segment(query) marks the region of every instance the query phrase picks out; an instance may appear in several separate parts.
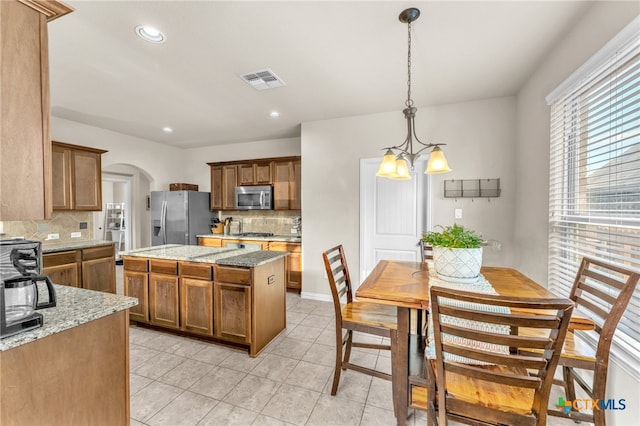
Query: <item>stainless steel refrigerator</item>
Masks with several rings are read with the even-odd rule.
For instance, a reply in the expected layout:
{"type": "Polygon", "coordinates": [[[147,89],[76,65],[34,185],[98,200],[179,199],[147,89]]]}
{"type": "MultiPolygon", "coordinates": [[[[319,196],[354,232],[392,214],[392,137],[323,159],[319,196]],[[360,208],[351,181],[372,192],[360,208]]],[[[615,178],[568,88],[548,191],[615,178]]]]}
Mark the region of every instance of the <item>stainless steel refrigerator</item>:
{"type": "Polygon", "coordinates": [[[152,241],[152,245],[175,244],[196,245],[197,241],[196,235],[211,233],[211,223],[214,213],[210,211],[210,192],[184,191],[153,191],[151,197],[152,241]]]}

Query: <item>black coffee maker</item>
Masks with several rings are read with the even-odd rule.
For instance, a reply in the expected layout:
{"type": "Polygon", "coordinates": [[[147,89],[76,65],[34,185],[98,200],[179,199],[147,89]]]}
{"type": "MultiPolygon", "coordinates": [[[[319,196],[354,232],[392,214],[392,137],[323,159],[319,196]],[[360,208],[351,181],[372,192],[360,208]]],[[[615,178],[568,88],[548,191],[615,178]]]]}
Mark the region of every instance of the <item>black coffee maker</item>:
{"type": "Polygon", "coordinates": [[[51,282],[48,277],[40,275],[42,262],[41,245],[40,241],[20,240],[0,240],[0,339],[25,331],[43,326],[43,315],[35,311],[39,309],[56,306],[55,291],[51,282]],[[45,294],[39,291],[41,285],[46,285],[46,300],[39,301],[45,294]]]}

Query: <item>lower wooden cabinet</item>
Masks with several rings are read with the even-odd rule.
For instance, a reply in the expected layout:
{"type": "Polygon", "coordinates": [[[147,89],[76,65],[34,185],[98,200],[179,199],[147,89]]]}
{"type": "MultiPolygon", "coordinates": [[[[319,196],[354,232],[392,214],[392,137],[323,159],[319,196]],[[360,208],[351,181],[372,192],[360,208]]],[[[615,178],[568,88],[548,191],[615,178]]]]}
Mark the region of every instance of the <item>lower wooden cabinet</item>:
{"type": "Polygon", "coordinates": [[[220,238],[211,238],[199,237],[198,240],[198,245],[202,246],[217,247],[222,247],[222,239],[220,238]]]}
{"type": "Polygon", "coordinates": [[[216,336],[221,338],[228,339],[244,343],[249,343],[251,339],[251,287],[247,285],[219,282],[215,282],[215,293],[214,297],[216,309],[215,332],[216,336]]]}
{"type": "Polygon", "coordinates": [[[114,245],[109,245],[61,252],[47,253],[43,255],[43,266],[42,273],[50,278],[53,283],[112,293],[116,294],[115,258],[114,245]]]}
{"type": "Polygon", "coordinates": [[[179,280],[177,276],[149,273],[149,304],[150,322],[155,325],[176,329],[180,329],[179,296],[179,280]]]}
{"type": "Polygon", "coordinates": [[[289,256],[286,257],[285,261],[286,277],[285,275],[287,290],[300,292],[302,285],[302,259],[301,244],[299,243],[282,242],[272,241],[269,245],[269,250],[274,251],[284,251],[289,252],[289,256]]]}
{"type": "Polygon", "coordinates": [[[138,305],[129,308],[129,316],[132,321],[137,321],[147,323],[149,322],[149,296],[148,273],[144,272],[131,271],[125,270],[124,273],[124,294],[138,299],[138,305]]]}
{"type": "Polygon", "coordinates": [[[208,281],[191,278],[180,278],[180,307],[181,329],[189,332],[209,336],[214,336],[213,301],[213,281],[208,281]]]}

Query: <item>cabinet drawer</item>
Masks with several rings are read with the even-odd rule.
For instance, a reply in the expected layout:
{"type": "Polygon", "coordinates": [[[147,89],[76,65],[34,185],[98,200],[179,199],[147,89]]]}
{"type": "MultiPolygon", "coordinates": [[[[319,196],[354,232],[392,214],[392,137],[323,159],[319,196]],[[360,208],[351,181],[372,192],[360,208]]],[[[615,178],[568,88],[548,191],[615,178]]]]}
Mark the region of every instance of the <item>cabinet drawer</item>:
{"type": "Polygon", "coordinates": [[[69,251],[44,254],[42,258],[43,264],[43,268],[51,267],[56,266],[73,263],[80,262],[81,260],[81,254],[79,250],[69,251]]]}
{"type": "Polygon", "coordinates": [[[251,274],[249,269],[230,267],[220,266],[216,266],[214,273],[214,280],[217,282],[233,283],[242,284],[251,284],[251,274]]]}
{"type": "Polygon", "coordinates": [[[114,245],[107,245],[109,246],[104,246],[92,248],[87,248],[82,250],[82,259],[86,261],[86,260],[90,260],[97,259],[114,256],[114,245]]]}
{"type": "Polygon", "coordinates": [[[179,272],[180,276],[185,277],[204,279],[204,280],[211,281],[212,279],[212,266],[207,264],[186,262],[179,262],[179,272]]]}
{"type": "Polygon", "coordinates": [[[124,270],[131,271],[144,272],[148,272],[148,259],[137,258],[125,257],[123,259],[124,270]]]}
{"type": "Polygon", "coordinates": [[[171,275],[177,275],[177,261],[165,260],[159,260],[149,259],[149,268],[150,272],[171,275]]]}

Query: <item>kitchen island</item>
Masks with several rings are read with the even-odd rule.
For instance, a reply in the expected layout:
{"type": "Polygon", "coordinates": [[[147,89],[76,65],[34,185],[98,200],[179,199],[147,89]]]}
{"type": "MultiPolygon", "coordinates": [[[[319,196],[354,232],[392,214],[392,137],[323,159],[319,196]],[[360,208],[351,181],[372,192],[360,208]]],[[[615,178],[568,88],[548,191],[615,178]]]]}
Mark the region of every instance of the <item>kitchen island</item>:
{"type": "Polygon", "coordinates": [[[42,327],[0,340],[0,425],[84,425],[93,424],[124,425],[129,423],[129,330],[128,309],[136,305],[136,299],[129,297],[59,285],[55,285],[57,307],[39,310],[45,320],[42,327]]]}
{"type": "Polygon", "coordinates": [[[246,348],[253,358],[274,338],[286,328],[286,315],[285,259],[287,252],[258,250],[254,248],[218,248],[199,246],[169,244],[133,250],[122,254],[124,266],[124,287],[126,295],[138,298],[139,304],[130,311],[130,319],[140,324],[220,343],[246,348]]]}

